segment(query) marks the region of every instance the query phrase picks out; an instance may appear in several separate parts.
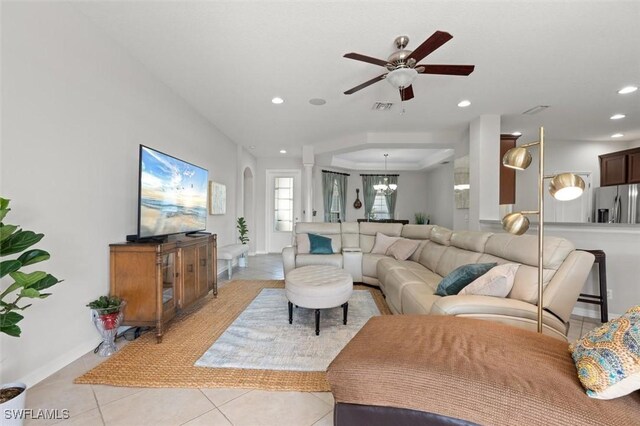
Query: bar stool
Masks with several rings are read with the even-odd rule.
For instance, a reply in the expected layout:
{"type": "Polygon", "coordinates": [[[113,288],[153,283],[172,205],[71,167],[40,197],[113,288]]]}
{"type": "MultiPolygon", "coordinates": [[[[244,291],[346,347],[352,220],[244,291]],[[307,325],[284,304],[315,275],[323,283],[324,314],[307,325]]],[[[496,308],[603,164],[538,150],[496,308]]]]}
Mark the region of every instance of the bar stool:
{"type": "Polygon", "coordinates": [[[600,305],[601,320],[602,324],[608,322],[607,288],[606,271],[606,256],[603,250],[597,250],[577,249],[591,253],[595,256],[595,261],[594,263],[598,265],[599,273],[599,295],[586,294],[581,293],[577,301],[581,302],[600,305]]]}

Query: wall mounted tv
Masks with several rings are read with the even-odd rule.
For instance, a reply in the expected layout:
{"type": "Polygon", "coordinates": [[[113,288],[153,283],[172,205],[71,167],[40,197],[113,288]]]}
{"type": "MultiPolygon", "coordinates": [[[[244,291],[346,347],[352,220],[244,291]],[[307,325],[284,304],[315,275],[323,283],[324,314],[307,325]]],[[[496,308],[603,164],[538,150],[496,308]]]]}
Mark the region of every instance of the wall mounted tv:
{"type": "Polygon", "coordinates": [[[140,144],[139,169],[138,238],[162,237],[172,234],[202,231],[206,229],[208,174],[207,170],[140,144]]]}

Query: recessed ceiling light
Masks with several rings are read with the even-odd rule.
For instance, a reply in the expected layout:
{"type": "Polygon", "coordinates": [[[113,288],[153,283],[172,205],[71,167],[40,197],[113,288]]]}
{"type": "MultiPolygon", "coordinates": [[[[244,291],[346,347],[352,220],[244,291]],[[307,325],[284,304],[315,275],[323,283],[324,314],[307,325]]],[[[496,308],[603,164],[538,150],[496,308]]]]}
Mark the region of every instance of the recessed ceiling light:
{"type": "Polygon", "coordinates": [[[468,100],[464,100],[458,103],[458,107],[467,107],[471,105],[471,102],[468,100]]]}
{"type": "Polygon", "coordinates": [[[625,136],[621,133],[616,133],[612,135],[611,134],[611,138],[619,138],[625,136]]]}
{"type": "Polygon", "coordinates": [[[626,117],[626,115],[624,114],[615,114],[610,117],[611,120],[618,120],[626,117]]]}
{"type": "Polygon", "coordinates": [[[634,86],[627,86],[617,91],[618,94],[627,94],[632,93],[638,90],[638,87],[634,86]]]}
{"type": "Polygon", "coordinates": [[[281,104],[285,101],[281,98],[279,97],[275,97],[270,101],[274,104],[281,104]]]}
{"type": "Polygon", "coordinates": [[[515,132],[514,132],[510,135],[515,136],[521,136],[522,134],[522,132],[517,131],[515,132]]]}
{"type": "Polygon", "coordinates": [[[319,98],[313,98],[309,100],[309,103],[316,106],[320,106],[326,104],[326,100],[319,98]]]}
{"type": "Polygon", "coordinates": [[[255,145],[251,145],[250,144],[249,149],[252,150],[256,149],[256,146],[255,145]]]}
{"type": "Polygon", "coordinates": [[[283,149],[279,151],[281,154],[286,154],[287,152],[287,151],[283,149]]]}

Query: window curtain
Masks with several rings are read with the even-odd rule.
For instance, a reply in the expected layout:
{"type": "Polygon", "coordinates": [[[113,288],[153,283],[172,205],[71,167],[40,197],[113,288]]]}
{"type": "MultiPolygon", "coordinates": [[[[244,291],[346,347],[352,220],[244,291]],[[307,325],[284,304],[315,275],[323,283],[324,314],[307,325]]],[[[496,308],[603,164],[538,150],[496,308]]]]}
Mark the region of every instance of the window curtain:
{"type": "MultiPolygon", "coordinates": [[[[385,196],[386,205],[390,215],[390,219],[395,219],[395,211],[398,188],[390,194],[385,196]]],[[[398,180],[398,175],[394,176],[387,176],[389,184],[396,184],[397,186],[398,180]]]]}
{"type": "Polygon", "coordinates": [[[323,195],[324,217],[324,222],[331,222],[331,204],[332,200],[333,190],[334,175],[331,173],[322,172],[322,182],[323,184],[322,189],[323,195]]]}
{"type": "Polygon", "coordinates": [[[348,175],[337,174],[333,176],[337,184],[339,192],[340,208],[340,221],[345,222],[346,220],[346,208],[347,186],[347,181],[348,175]]]}
{"type": "Polygon", "coordinates": [[[363,198],[365,210],[365,219],[369,220],[374,204],[376,192],[373,186],[379,182],[379,176],[369,175],[362,175],[363,187],[363,198]]]}

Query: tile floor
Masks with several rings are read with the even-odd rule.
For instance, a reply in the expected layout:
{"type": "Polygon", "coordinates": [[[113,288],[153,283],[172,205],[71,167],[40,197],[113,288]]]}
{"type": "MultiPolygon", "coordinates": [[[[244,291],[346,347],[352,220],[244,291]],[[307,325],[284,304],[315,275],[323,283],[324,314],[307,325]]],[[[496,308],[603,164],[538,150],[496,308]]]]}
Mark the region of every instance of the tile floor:
{"type": "MultiPolygon", "coordinates": [[[[62,421],[32,420],[24,423],[42,426],[54,424],[73,425],[115,425],[138,426],[149,425],[160,426],[187,425],[191,426],[202,425],[275,425],[316,426],[333,424],[333,396],[329,393],[281,392],[241,389],[191,389],[169,388],[164,389],[115,387],[100,385],[75,385],[73,380],[103,360],[90,352],[49,377],[30,389],[27,394],[27,409],[69,409],[70,418],[62,421]]],[[[283,279],[281,255],[259,255],[249,258],[248,268],[234,268],[233,279],[283,279]]],[[[588,318],[575,317],[571,319],[569,338],[573,340],[600,324],[588,318]]],[[[230,285],[224,272],[219,280],[219,286],[230,285]]]]}

